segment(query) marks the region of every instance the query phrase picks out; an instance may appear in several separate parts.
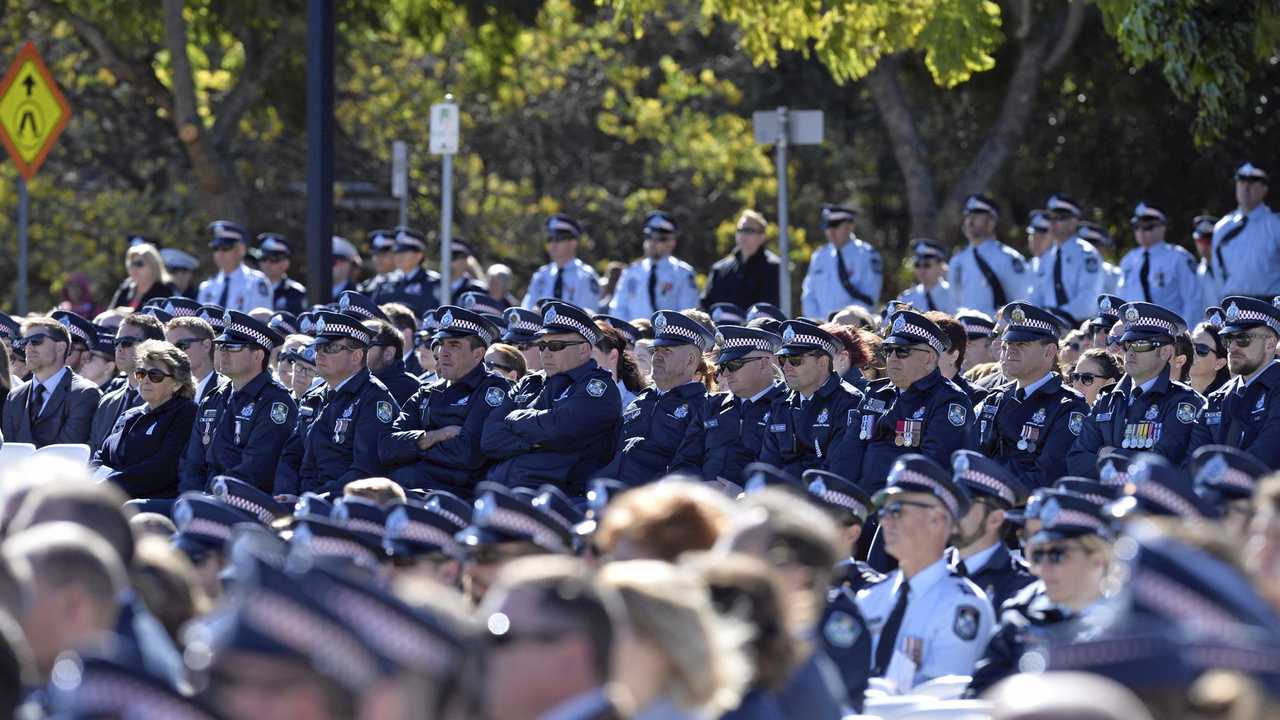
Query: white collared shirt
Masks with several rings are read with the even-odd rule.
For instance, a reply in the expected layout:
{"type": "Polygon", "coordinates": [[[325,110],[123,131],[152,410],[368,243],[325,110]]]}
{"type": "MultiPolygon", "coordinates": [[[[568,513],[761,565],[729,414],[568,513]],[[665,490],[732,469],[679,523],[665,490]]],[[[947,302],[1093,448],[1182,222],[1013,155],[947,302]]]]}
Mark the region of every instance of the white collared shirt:
{"type": "Polygon", "coordinates": [[[1041,378],[1026,386],[1024,390],[1024,397],[1029,397],[1052,379],[1053,375],[1051,372],[1046,374],[1041,378]]]}
{"type": "Polygon", "coordinates": [[[58,385],[61,381],[65,373],[70,372],[69,368],[65,365],[43,382],[36,382],[34,375],[32,379],[33,384],[32,389],[34,392],[34,384],[41,384],[45,389],[43,396],[39,415],[47,405],[58,385]]]}
{"type": "Polygon", "coordinates": [[[211,381],[216,377],[217,373],[211,370],[206,376],[197,383],[196,389],[195,400],[197,404],[203,400],[205,396],[206,389],[211,381]]]}

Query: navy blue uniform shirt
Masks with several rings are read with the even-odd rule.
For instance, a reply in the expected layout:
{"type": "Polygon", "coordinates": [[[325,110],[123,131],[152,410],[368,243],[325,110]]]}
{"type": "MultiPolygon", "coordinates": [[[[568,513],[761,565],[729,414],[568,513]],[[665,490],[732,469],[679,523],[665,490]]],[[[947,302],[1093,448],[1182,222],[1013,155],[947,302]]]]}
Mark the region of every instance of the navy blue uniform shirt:
{"type": "Polygon", "coordinates": [[[854,387],[843,381],[833,372],[809,399],[805,399],[797,391],[791,391],[773,402],[766,423],[763,446],[758,460],[784,470],[798,478],[808,469],[824,469],[844,474],[842,467],[828,467],[828,458],[846,435],[847,424],[863,396],[854,387]]]}
{"type": "Polygon", "coordinates": [[[1110,391],[1099,395],[1067,457],[1067,474],[1097,479],[1097,453],[1104,447],[1154,452],[1176,465],[1182,465],[1194,448],[1192,434],[1196,420],[1204,407],[1204,399],[1190,386],[1171,380],[1167,365],[1149,389],[1130,402],[1134,380],[1127,375],[1110,391]]]}
{"type": "Polygon", "coordinates": [[[643,389],[622,413],[622,445],[616,458],[601,474],[618,480],[629,486],[635,486],[655,480],[669,473],[682,472],[700,476],[705,453],[705,421],[708,414],[706,388],[700,381],[694,380],[663,393],[653,386],[643,389]]]}
{"type": "Polygon", "coordinates": [[[403,360],[399,359],[373,374],[384,385],[399,404],[403,406],[420,388],[422,384],[418,377],[409,373],[403,360]]]}
{"type": "Polygon", "coordinates": [[[339,495],[346,483],[359,479],[385,476],[385,470],[378,457],[378,446],[382,438],[391,432],[393,423],[399,413],[399,407],[385,386],[365,368],[353,375],[337,389],[326,391],[327,398],[303,439],[304,454],[299,475],[301,491],[339,495]]]}
{"type": "Polygon", "coordinates": [[[1273,361],[1246,386],[1241,376],[1234,376],[1223,386],[1209,395],[1206,409],[1196,426],[1187,456],[1197,447],[1210,443],[1228,445],[1251,453],[1270,468],[1280,467],[1280,362],[1273,361]]]}
{"type": "Polygon", "coordinates": [[[766,417],[769,413],[773,403],[785,397],[787,387],[779,383],[771,386],[758,399],[738,398],[729,392],[708,396],[708,411],[703,423],[705,430],[705,450],[701,474],[707,481],[721,478],[740,484],[746,465],[756,461],[763,443],[766,417]]]}
{"type": "Polygon", "coordinates": [[[181,483],[183,491],[204,492],[209,479],[217,475],[227,475],[247,482],[266,492],[271,492],[281,452],[297,424],[297,407],[287,389],[265,370],[238,391],[229,383],[207,396],[200,406],[183,463],[181,483]]]}
{"type": "Polygon", "coordinates": [[[1066,456],[1082,430],[1089,408],[1079,393],[1063,384],[1061,376],[1053,372],[1048,380],[1033,389],[1028,398],[1012,383],[992,391],[977,409],[978,422],[976,428],[977,450],[1005,467],[1029,490],[1049,486],[1058,478],[1066,475],[1066,456]]]}

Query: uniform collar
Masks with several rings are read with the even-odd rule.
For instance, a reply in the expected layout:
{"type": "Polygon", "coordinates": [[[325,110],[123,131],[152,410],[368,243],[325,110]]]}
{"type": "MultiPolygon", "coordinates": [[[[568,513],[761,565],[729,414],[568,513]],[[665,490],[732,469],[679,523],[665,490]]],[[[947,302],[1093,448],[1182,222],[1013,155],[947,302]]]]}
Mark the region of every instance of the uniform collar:
{"type": "Polygon", "coordinates": [[[909,394],[926,392],[943,380],[940,370],[936,367],[932,372],[915,382],[901,394],[909,394]]]}
{"type": "Polygon", "coordinates": [[[949,575],[950,571],[944,555],[933,563],[922,570],[916,576],[906,579],[901,569],[897,570],[894,582],[894,591],[895,597],[904,579],[910,583],[912,595],[917,598],[921,597],[934,585],[949,575]]]}
{"type": "MultiPolygon", "coordinates": [[[[387,366],[374,373],[374,377],[378,377],[380,379],[385,376],[393,376],[406,373],[405,367],[403,359],[398,358],[387,366]]],[[[483,362],[479,364],[483,366],[483,362]]]]}
{"type": "Polygon", "coordinates": [[[842,383],[841,378],[836,373],[832,372],[825,382],[815,390],[813,394],[807,397],[797,392],[800,398],[807,401],[819,396],[825,397],[834,392],[836,387],[842,383]]]}
{"type": "Polygon", "coordinates": [[[371,374],[367,367],[361,369],[350,377],[339,384],[334,390],[335,395],[340,393],[357,394],[365,383],[369,380],[371,374]]]}
{"type": "Polygon", "coordinates": [[[966,559],[961,559],[957,552],[957,561],[963,561],[970,576],[989,566],[998,566],[997,555],[1002,554],[1007,557],[1007,553],[1000,553],[1003,549],[1003,542],[997,541],[987,548],[978,552],[966,559]]]}
{"type": "MultiPolygon", "coordinates": [[[[246,396],[257,396],[260,392],[262,388],[272,380],[270,373],[266,371],[262,371],[237,392],[246,396]]],[[[211,377],[217,377],[215,372],[211,377]]]]}
{"type": "MultiPolygon", "coordinates": [[[[1163,394],[1167,392],[1170,384],[1170,369],[1167,363],[1164,369],[1154,378],[1142,384],[1142,387],[1144,395],[1152,393],[1163,394]]],[[[1118,384],[1114,392],[1120,392],[1126,396],[1130,395],[1134,387],[1134,382],[1132,377],[1126,374],[1118,384]]]]}
{"type": "Polygon", "coordinates": [[[1060,376],[1052,372],[1047,372],[1043,377],[1026,386],[1024,390],[1024,396],[1029,397],[1042,388],[1046,388],[1046,392],[1052,392],[1057,390],[1057,387],[1049,386],[1053,381],[1057,380],[1060,387],[1060,376]]]}
{"type": "Polygon", "coordinates": [[[598,366],[594,358],[588,358],[586,362],[579,366],[573,369],[560,374],[568,378],[572,383],[576,383],[591,373],[597,370],[598,366]]]}
{"type": "Polygon", "coordinates": [[[457,381],[447,386],[452,387],[474,388],[480,385],[484,378],[488,376],[489,372],[482,361],[476,365],[473,369],[457,381]]]}
{"type": "Polygon", "coordinates": [[[1237,214],[1243,217],[1248,217],[1251,221],[1260,219],[1261,216],[1270,215],[1271,211],[1269,207],[1265,203],[1261,203],[1246,215],[1240,208],[1237,208],[1237,214]]]}
{"type": "Polygon", "coordinates": [[[695,379],[673,388],[665,392],[660,391],[654,385],[654,390],[660,397],[668,395],[675,395],[682,398],[694,397],[699,394],[705,394],[706,390],[705,385],[695,379]]]}
{"type": "Polygon", "coordinates": [[[561,271],[565,271],[575,267],[582,262],[575,256],[568,261],[563,267],[554,262],[550,263],[551,267],[561,271]]]}
{"type": "Polygon", "coordinates": [[[781,386],[775,382],[775,383],[769,385],[761,391],[747,399],[754,403],[758,403],[762,398],[771,397],[781,391],[781,386]]]}

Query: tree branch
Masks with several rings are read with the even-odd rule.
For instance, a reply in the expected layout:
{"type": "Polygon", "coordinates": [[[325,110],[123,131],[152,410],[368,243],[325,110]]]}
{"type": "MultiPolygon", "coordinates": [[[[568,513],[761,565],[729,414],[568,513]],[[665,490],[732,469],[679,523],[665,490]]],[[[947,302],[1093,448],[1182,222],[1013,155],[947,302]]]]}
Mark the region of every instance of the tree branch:
{"type": "Polygon", "coordinates": [[[1066,57],[1080,34],[1084,23],[1086,7],[1084,0],[1070,0],[1067,16],[1064,27],[1058,36],[1058,42],[1050,53],[1044,63],[1043,72],[1047,74],[1056,70],[1066,57]]]}
{"type": "Polygon", "coordinates": [[[242,118],[260,98],[267,78],[290,50],[296,48],[287,41],[292,37],[297,37],[303,25],[297,17],[287,16],[278,32],[263,52],[258,52],[258,45],[245,38],[241,40],[245,50],[244,67],[237,82],[218,105],[214,114],[216,118],[211,133],[213,143],[218,147],[225,148],[234,135],[242,118]]]}
{"type": "Polygon", "coordinates": [[[898,77],[900,61],[896,55],[881,59],[873,71],[865,77],[882,121],[886,127],[897,163],[904,177],[911,222],[911,233],[917,237],[933,237],[937,215],[937,193],[933,174],[927,163],[928,153],[925,143],[916,126],[898,77]]]}

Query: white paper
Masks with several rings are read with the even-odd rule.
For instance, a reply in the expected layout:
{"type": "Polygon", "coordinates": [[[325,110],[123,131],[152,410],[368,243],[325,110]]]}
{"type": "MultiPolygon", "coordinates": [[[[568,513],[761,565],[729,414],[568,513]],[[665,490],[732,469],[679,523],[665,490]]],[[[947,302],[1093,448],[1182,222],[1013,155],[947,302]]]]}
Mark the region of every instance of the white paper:
{"type": "Polygon", "coordinates": [[[899,694],[907,694],[913,687],[917,666],[914,660],[899,649],[895,649],[884,677],[893,683],[899,694]]]}

